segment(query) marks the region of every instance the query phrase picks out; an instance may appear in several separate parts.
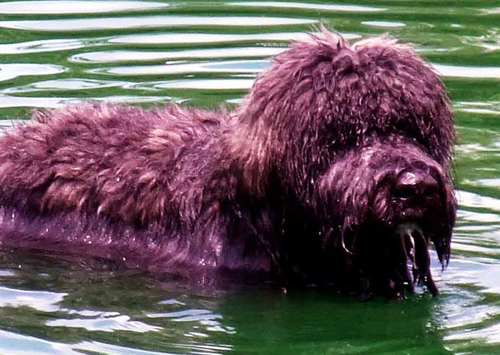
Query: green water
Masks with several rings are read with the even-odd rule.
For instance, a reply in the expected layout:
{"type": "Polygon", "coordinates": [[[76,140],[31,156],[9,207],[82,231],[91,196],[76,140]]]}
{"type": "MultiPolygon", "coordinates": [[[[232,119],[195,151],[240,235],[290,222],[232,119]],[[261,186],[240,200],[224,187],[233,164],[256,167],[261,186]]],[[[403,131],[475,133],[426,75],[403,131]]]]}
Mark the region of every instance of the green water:
{"type": "Polygon", "coordinates": [[[456,148],[455,177],[460,203],[451,264],[443,274],[437,266],[433,271],[442,294],[437,300],[420,293],[403,302],[378,299],[365,303],[350,298],[312,292],[285,295],[269,291],[228,291],[187,288],[170,280],[156,279],[147,275],[116,270],[89,273],[76,265],[32,256],[0,254],[0,354],[116,354],[125,355],[206,354],[500,354],[500,1],[390,1],[334,2],[149,1],[0,1],[0,115],[6,127],[15,119],[26,119],[33,107],[55,107],[80,100],[94,99],[148,105],[169,100],[196,106],[210,107],[236,104],[250,86],[255,75],[268,65],[268,58],[284,49],[287,40],[300,38],[321,21],[352,39],[388,33],[390,37],[409,42],[441,72],[451,96],[460,139],[456,148]]]}

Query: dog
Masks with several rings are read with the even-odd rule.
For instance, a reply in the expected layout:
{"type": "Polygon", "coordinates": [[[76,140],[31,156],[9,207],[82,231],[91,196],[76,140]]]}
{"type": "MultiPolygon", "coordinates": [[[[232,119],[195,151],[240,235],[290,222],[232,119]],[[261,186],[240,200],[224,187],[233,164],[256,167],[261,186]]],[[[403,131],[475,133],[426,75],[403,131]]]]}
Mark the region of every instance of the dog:
{"type": "Polygon", "coordinates": [[[418,283],[424,284],[432,295],[439,294],[430,272],[429,242],[433,242],[443,268],[448,262],[457,206],[451,179],[452,148],[455,136],[449,98],[436,72],[408,46],[383,37],[362,40],[350,45],[341,35],[324,29],[305,40],[292,43],[289,49],[273,58],[270,67],[259,75],[251,90],[236,109],[201,110],[172,104],[148,109],[104,103],[85,103],[53,110],[37,111],[29,123],[18,124],[0,137],[0,248],[7,250],[33,250],[59,255],[89,256],[122,263],[127,267],[214,280],[233,273],[271,281],[286,288],[315,286],[333,288],[368,298],[377,293],[400,299],[418,283]]]}

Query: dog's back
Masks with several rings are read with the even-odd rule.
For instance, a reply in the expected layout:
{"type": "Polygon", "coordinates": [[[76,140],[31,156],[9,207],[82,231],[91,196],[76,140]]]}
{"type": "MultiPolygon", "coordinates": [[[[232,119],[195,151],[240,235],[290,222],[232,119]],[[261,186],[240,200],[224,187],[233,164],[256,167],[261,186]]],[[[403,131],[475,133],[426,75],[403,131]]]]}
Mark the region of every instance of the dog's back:
{"type": "Polygon", "coordinates": [[[0,200],[3,206],[10,206],[21,209],[33,209],[39,212],[52,212],[64,210],[87,210],[129,222],[145,223],[160,217],[167,201],[168,184],[174,179],[178,161],[201,145],[219,135],[226,116],[208,111],[202,116],[195,111],[172,106],[163,109],[143,110],[139,108],[101,104],[87,104],[49,112],[38,112],[32,121],[5,133],[0,139],[0,200]]]}

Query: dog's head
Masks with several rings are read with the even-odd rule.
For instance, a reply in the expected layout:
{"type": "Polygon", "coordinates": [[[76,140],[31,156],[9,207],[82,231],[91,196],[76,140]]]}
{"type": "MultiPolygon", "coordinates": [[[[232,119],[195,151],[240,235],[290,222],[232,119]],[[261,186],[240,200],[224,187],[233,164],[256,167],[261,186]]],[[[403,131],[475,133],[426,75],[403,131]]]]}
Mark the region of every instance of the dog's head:
{"type": "Polygon", "coordinates": [[[285,201],[302,207],[319,222],[325,251],[342,249],[348,256],[345,263],[360,271],[367,285],[364,289],[384,288],[400,296],[405,288],[411,290],[415,280],[424,282],[433,294],[438,293],[429,270],[428,242],[432,239],[442,263],[446,264],[449,258],[451,231],[454,224],[456,205],[451,184],[450,167],[455,134],[448,96],[437,74],[410,47],[385,38],[366,39],[350,45],[339,35],[324,30],[321,34],[304,41],[293,43],[290,49],[275,57],[270,68],[261,74],[238,113],[242,126],[243,158],[249,169],[248,185],[258,194],[271,172],[281,186],[285,201]],[[414,278],[408,274],[407,262],[413,264],[414,278]]]}

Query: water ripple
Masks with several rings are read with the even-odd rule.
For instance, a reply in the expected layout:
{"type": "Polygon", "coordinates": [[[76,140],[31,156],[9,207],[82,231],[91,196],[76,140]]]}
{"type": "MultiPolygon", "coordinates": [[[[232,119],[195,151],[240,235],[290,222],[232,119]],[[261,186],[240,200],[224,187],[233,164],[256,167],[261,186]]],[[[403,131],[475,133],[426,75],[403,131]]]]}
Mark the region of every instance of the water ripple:
{"type": "Polygon", "coordinates": [[[317,20],[277,17],[260,17],[238,16],[217,17],[199,16],[146,16],[144,17],[97,18],[80,19],[46,20],[0,21],[0,27],[13,29],[39,31],[63,32],[66,31],[90,31],[118,29],[145,28],[165,28],[181,26],[192,26],[201,27],[205,26],[220,27],[251,27],[288,25],[311,24],[317,23],[317,20]]]}
{"type": "Polygon", "coordinates": [[[376,7],[356,5],[327,4],[302,3],[294,2],[290,2],[230,2],[226,5],[233,6],[258,7],[273,8],[295,9],[308,10],[319,10],[323,11],[344,12],[375,12],[386,11],[387,8],[376,7]]]}
{"type": "Polygon", "coordinates": [[[168,63],[168,65],[134,66],[124,66],[108,68],[92,69],[88,73],[99,74],[136,76],[155,75],[189,74],[191,73],[239,73],[254,74],[261,71],[270,64],[268,60],[242,60],[240,61],[231,61],[209,62],[192,63],[186,64],[168,63]]]}
{"type": "Polygon", "coordinates": [[[80,48],[84,47],[85,45],[84,41],[73,39],[52,39],[50,40],[41,40],[18,43],[4,44],[0,44],[0,54],[23,54],[30,53],[47,52],[68,50],[80,48]]]}
{"type": "Polygon", "coordinates": [[[490,100],[492,101],[474,102],[456,102],[454,105],[454,110],[468,113],[479,114],[496,115],[500,115],[500,101],[490,100]]]}
{"type": "Polygon", "coordinates": [[[90,331],[112,332],[115,331],[131,331],[139,333],[143,333],[160,330],[163,328],[156,326],[152,326],[139,321],[133,321],[129,316],[123,315],[119,315],[115,316],[101,316],[97,318],[85,319],[80,318],[72,319],[58,319],[50,320],[45,323],[47,326],[56,327],[81,328],[90,331]]]}
{"type": "MultiPolygon", "coordinates": [[[[189,79],[166,81],[162,82],[150,83],[153,87],[161,89],[186,89],[209,90],[246,90],[250,89],[254,82],[254,78],[250,79],[189,79]]],[[[141,84],[136,86],[137,88],[146,87],[146,85],[141,84]]]]}
{"type": "Polygon", "coordinates": [[[129,11],[135,11],[155,9],[168,7],[168,4],[158,2],[136,1],[49,1],[12,1],[10,2],[0,3],[0,13],[5,14],[22,14],[26,15],[31,14],[73,14],[96,13],[103,13],[129,11]]]}
{"type": "MultiPolygon", "coordinates": [[[[96,341],[86,341],[74,345],[73,349],[97,354],[118,355],[172,355],[172,352],[159,352],[151,350],[150,351],[146,350],[133,349],[129,347],[108,344],[96,341]]],[[[195,344],[174,344],[174,348],[183,349],[183,353],[203,355],[214,355],[221,354],[221,351],[228,351],[233,348],[229,345],[224,345],[208,344],[203,346],[195,344]]]]}
{"type": "Polygon", "coordinates": [[[116,312],[104,312],[92,310],[78,310],[61,307],[61,303],[68,294],[64,293],[57,293],[45,291],[26,291],[3,287],[0,287],[0,307],[28,307],[37,310],[41,312],[63,314],[70,316],[76,315],[86,317],[84,318],[61,318],[49,320],[44,323],[48,326],[57,327],[83,328],[89,331],[97,331],[110,332],[118,330],[132,331],[141,333],[160,330],[162,327],[152,326],[139,321],[132,320],[129,316],[120,314],[116,312]]]}
{"type": "Polygon", "coordinates": [[[473,78],[496,79],[500,78],[500,67],[485,67],[463,66],[449,65],[437,64],[433,64],[433,66],[442,76],[447,77],[469,78],[473,78]]]}
{"type": "Polygon", "coordinates": [[[0,353],[18,355],[22,354],[53,355],[85,355],[83,352],[75,351],[68,345],[63,343],[53,342],[37,338],[32,336],[28,336],[6,331],[0,329],[0,353]]]}
{"type": "MultiPolygon", "coordinates": [[[[227,43],[251,41],[286,41],[306,39],[310,36],[302,32],[277,32],[274,33],[240,34],[242,33],[222,34],[196,33],[182,33],[160,34],[155,34],[141,35],[141,34],[111,37],[108,41],[110,43],[145,44],[200,44],[227,43]]],[[[358,34],[346,33],[342,35],[349,39],[356,39],[362,37],[358,34]]]]}
{"type": "Polygon", "coordinates": [[[14,63],[12,64],[0,64],[0,81],[5,81],[13,79],[19,77],[24,76],[28,76],[49,75],[63,73],[68,69],[60,65],[46,64],[28,64],[14,63]]]}
{"type": "Polygon", "coordinates": [[[112,51],[90,52],[73,55],[70,60],[75,62],[96,63],[102,63],[142,61],[171,60],[176,59],[226,58],[237,57],[269,57],[280,53],[285,50],[284,48],[264,47],[239,47],[235,48],[213,49],[188,50],[171,52],[139,51],[112,51]]]}
{"type": "Polygon", "coordinates": [[[500,199],[495,198],[493,197],[480,195],[475,193],[464,191],[458,191],[458,198],[460,205],[464,207],[475,208],[486,208],[490,210],[496,211],[500,211],[500,199]]]}
{"type": "Polygon", "coordinates": [[[384,21],[362,21],[361,23],[364,25],[368,26],[377,27],[382,27],[391,28],[404,27],[407,25],[405,24],[400,22],[384,21]]]}
{"type": "Polygon", "coordinates": [[[59,293],[43,291],[26,291],[13,289],[4,287],[0,287],[0,307],[29,307],[44,312],[53,312],[59,310],[58,304],[68,295],[65,293],[59,293]]]}
{"type": "Polygon", "coordinates": [[[98,80],[74,78],[70,78],[66,79],[60,79],[36,82],[28,85],[17,87],[11,87],[0,91],[4,94],[18,93],[35,92],[57,90],[85,90],[118,87],[127,87],[132,86],[135,84],[121,81],[112,81],[98,80]]]}

